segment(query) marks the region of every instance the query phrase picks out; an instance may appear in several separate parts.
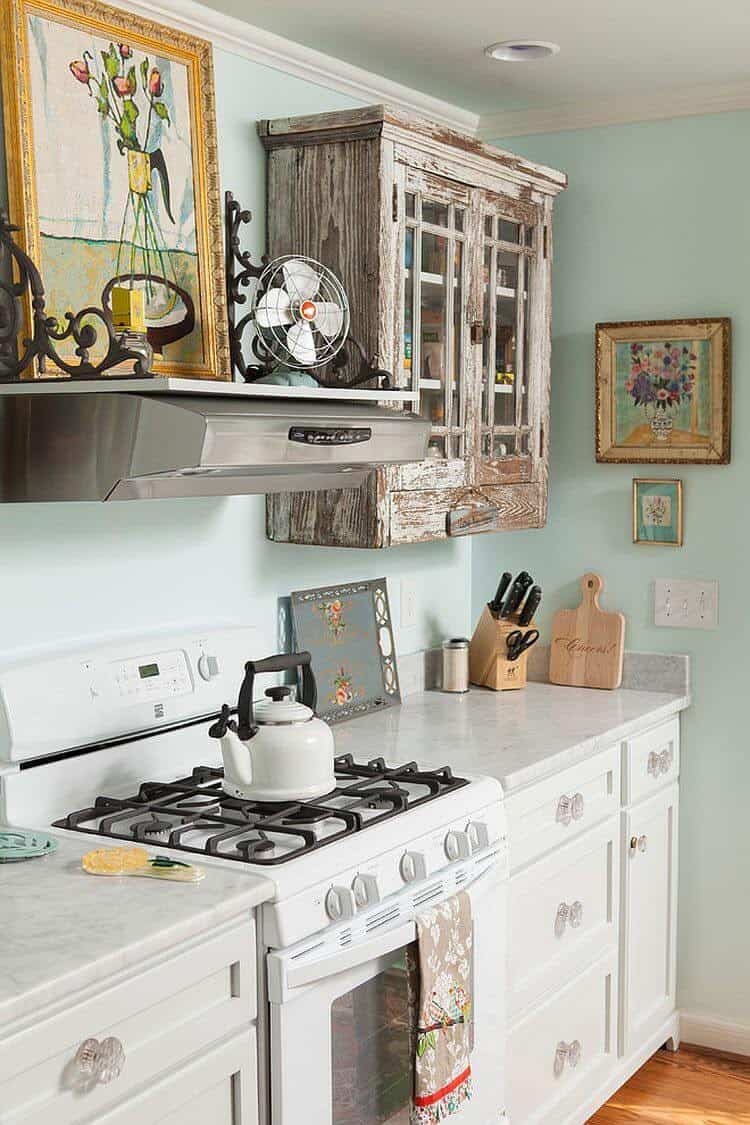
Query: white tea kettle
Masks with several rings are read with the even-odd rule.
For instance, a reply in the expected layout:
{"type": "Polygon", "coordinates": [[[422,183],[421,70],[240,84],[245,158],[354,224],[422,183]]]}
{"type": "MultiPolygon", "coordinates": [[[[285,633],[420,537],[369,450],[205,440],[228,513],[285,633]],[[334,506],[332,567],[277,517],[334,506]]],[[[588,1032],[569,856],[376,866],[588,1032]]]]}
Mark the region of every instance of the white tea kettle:
{"type": "Polygon", "coordinates": [[[331,791],[336,787],[334,771],[334,738],[330,727],[314,714],[317,692],[309,652],[277,655],[260,661],[249,661],[245,666],[245,676],[240,691],[237,710],[237,722],[232,721],[230,708],[225,705],[219,718],[209,729],[209,735],[220,739],[224,765],[223,791],[234,797],[269,802],[312,800],[331,791]],[[271,687],[265,693],[267,698],[253,705],[254,678],[258,674],[302,668],[302,703],[291,699],[291,688],[284,686],[271,687]]]}

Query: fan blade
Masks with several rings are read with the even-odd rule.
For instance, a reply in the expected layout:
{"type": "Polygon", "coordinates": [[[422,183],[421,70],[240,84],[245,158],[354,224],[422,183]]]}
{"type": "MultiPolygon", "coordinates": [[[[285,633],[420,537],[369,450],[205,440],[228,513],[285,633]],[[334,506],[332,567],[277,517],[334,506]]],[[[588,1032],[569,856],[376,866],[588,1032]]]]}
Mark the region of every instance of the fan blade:
{"type": "Polygon", "coordinates": [[[255,320],[258,328],[265,329],[293,323],[293,317],[290,311],[291,301],[287,293],[282,288],[271,288],[259,299],[255,312],[255,320]]]}
{"type": "Polygon", "coordinates": [[[340,306],[332,302],[316,302],[316,315],[313,322],[323,335],[330,339],[338,335],[342,328],[344,321],[344,311],[340,306]]]}
{"type": "Polygon", "coordinates": [[[284,263],[282,270],[287,288],[292,298],[301,301],[313,299],[317,293],[320,282],[320,274],[313,269],[311,265],[304,261],[296,259],[292,259],[284,263]]]}
{"type": "Polygon", "coordinates": [[[286,347],[294,360],[303,365],[310,365],[316,363],[317,357],[312,327],[307,323],[299,323],[292,326],[287,333],[286,347]]]}

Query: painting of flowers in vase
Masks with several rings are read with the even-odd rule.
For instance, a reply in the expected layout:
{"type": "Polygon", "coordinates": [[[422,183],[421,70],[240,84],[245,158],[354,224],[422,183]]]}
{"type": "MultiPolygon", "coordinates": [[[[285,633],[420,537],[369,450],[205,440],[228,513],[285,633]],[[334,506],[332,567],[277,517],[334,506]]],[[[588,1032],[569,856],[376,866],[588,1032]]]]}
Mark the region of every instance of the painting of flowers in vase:
{"type": "Polygon", "coordinates": [[[730,321],[700,319],[678,322],[630,322],[597,325],[597,460],[691,463],[726,463],[729,456],[729,363],[730,321]]]}
{"type": "Polygon", "coordinates": [[[185,34],[86,0],[11,0],[3,38],[3,89],[9,152],[15,136],[22,159],[9,167],[10,218],[22,227],[27,249],[38,262],[47,294],[47,307],[54,317],[99,303],[105,286],[115,277],[122,288],[142,288],[147,329],[160,355],[156,370],[175,375],[226,377],[228,372],[222,265],[222,225],[216,164],[214,96],[210,45],[185,34]],[[179,291],[186,291],[196,308],[195,325],[192,321],[179,291]]]}

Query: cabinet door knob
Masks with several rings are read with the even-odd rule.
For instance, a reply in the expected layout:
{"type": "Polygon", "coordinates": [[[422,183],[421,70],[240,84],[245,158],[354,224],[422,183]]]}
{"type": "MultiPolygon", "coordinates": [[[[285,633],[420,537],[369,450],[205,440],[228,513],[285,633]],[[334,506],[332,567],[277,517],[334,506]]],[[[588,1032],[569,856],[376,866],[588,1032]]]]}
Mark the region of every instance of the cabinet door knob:
{"type": "Polygon", "coordinates": [[[555,1078],[559,1078],[562,1074],[566,1063],[566,1061],[571,1068],[575,1068],[580,1061],[582,1053],[582,1047],[580,1042],[576,1039],[569,1043],[561,1041],[557,1044],[553,1070],[555,1078]]]}
{"type": "Polygon", "coordinates": [[[572,806],[571,804],[573,818],[578,821],[583,817],[585,804],[583,795],[579,791],[572,797],[572,806]]]}
{"type": "Polygon", "coordinates": [[[630,840],[630,849],[632,853],[639,851],[644,854],[647,849],[647,835],[642,835],[640,836],[632,836],[630,840]]]}
{"type": "Polygon", "coordinates": [[[582,924],[583,918],[583,904],[577,900],[571,904],[569,914],[569,923],[572,928],[577,928],[582,924]]]}
{"type": "Polygon", "coordinates": [[[559,799],[557,807],[556,816],[557,822],[567,826],[571,823],[572,818],[571,799],[566,795],[562,795],[559,799]]]}
{"type": "Polygon", "coordinates": [[[671,746],[662,751],[659,757],[659,769],[662,775],[668,773],[673,763],[673,752],[671,746]]]}
{"type": "Polygon", "coordinates": [[[554,927],[554,932],[557,939],[562,938],[565,932],[567,923],[573,928],[577,928],[582,924],[583,916],[583,905],[578,899],[569,905],[565,902],[561,902],[557,909],[554,927]]]}
{"type": "Polygon", "coordinates": [[[654,751],[650,751],[647,762],[647,771],[650,776],[657,777],[659,773],[660,763],[659,755],[654,751]]]}
{"type": "Polygon", "coordinates": [[[108,1037],[101,1041],[91,1038],[84,1040],[77,1049],[74,1062],[80,1078],[88,1081],[92,1084],[97,1083],[106,1084],[119,1077],[125,1062],[125,1053],[121,1041],[114,1037],[108,1037]]]}

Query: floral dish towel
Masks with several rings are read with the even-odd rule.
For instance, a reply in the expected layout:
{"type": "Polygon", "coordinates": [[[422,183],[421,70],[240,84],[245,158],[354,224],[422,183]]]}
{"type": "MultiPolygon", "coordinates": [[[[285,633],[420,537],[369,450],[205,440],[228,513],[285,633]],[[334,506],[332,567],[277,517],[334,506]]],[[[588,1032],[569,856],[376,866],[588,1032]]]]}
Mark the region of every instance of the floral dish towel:
{"type": "Polygon", "coordinates": [[[472,1096],[470,1053],[472,934],[471,902],[467,894],[462,892],[417,917],[417,945],[419,992],[417,1006],[414,1096],[410,1114],[410,1125],[436,1125],[459,1111],[472,1096]]]}

